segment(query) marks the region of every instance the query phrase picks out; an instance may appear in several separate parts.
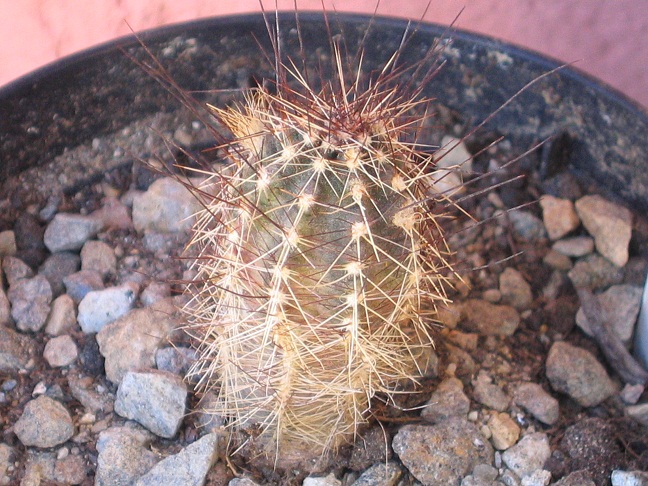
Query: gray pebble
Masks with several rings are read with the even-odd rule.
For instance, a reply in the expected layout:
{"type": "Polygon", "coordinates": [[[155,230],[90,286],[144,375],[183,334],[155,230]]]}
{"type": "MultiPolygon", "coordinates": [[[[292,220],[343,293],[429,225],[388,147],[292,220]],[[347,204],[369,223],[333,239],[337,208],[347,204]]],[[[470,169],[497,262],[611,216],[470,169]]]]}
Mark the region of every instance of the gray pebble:
{"type": "Polygon", "coordinates": [[[524,210],[515,210],[507,213],[510,221],[517,236],[523,240],[531,242],[536,242],[546,238],[547,236],[543,222],[531,212],[524,210]]]}
{"type": "Polygon", "coordinates": [[[537,470],[543,469],[545,462],[549,459],[551,452],[547,435],[543,433],[532,433],[522,438],[518,443],[507,450],[502,454],[502,458],[507,467],[519,477],[523,478],[537,470]]]}
{"type": "Polygon", "coordinates": [[[376,463],[361,474],[359,478],[350,485],[352,486],[395,486],[401,477],[403,472],[399,464],[393,461],[390,461],[386,463],[376,463]]]}
{"type": "Polygon", "coordinates": [[[424,407],[421,412],[421,417],[430,422],[436,423],[444,420],[449,417],[454,416],[466,417],[470,409],[470,399],[465,395],[463,383],[458,379],[454,377],[450,377],[443,380],[437,387],[424,407]]]}
{"type": "Polygon", "coordinates": [[[148,230],[160,232],[167,232],[188,231],[193,225],[194,220],[193,215],[201,209],[201,205],[195,196],[177,180],[168,177],[155,180],[146,192],[134,197],[133,202],[132,218],[136,231],[141,232],[148,230]]]}
{"type": "Polygon", "coordinates": [[[615,387],[605,369],[591,353],[584,349],[573,346],[565,342],[556,342],[551,346],[546,362],[546,375],[550,382],[553,389],[568,395],[578,402],[581,406],[588,407],[597,405],[615,393],[615,387]]]}
{"type": "Polygon", "coordinates": [[[471,331],[477,332],[483,335],[497,335],[510,336],[515,332],[520,322],[520,315],[513,307],[505,305],[497,305],[478,299],[469,299],[461,306],[461,314],[464,319],[463,323],[466,328],[471,331]]]}
{"type": "Polygon", "coordinates": [[[11,256],[7,256],[2,259],[2,269],[6,278],[9,287],[13,286],[18,280],[26,278],[30,278],[34,276],[33,270],[23,261],[19,258],[11,256]]]}
{"type": "Polygon", "coordinates": [[[58,336],[69,332],[76,328],[77,324],[76,311],[74,302],[70,296],[66,294],[62,294],[53,301],[51,305],[51,309],[46,323],[45,332],[51,336],[58,336]]]}
{"type": "Polygon", "coordinates": [[[149,436],[127,427],[113,427],[102,432],[97,443],[97,449],[99,453],[97,459],[97,467],[95,479],[95,486],[105,486],[128,485],[134,484],[136,480],[152,468],[159,460],[157,455],[146,448],[150,440],[149,436]]]}
{"type": "Polygon", "coordinates": [[[539,384],[529,382],[520,384],[516,389],[514,393],[513,399],[516,404],[522,407],[534,416],[538,420],[548,425],[552,425],[556,423],[559,417],[559,402],[542,388],[539,384]]]}
{"type": "Polygon", "coordinates": [[[136,486],[156,486],[160,485],[189,486],[199,486],[204,484],[206,476],[217,457],[218,434],[209,434],[186,447],[177,454],[167,457],[158,463],[135,483],[136,486]]]}
{"type": "Polygon", "coordinates": [[[119,383],[127,371],[155,367],[155,354],[158,348],[167,343],[168,336],[178,324],[173,317],[176,308],[172,299],[167,299],[152,306],[141,309],[134,309],[120,319],[104,327],[97,335],[97,341],[100,347],[101,353],[105,358],[105,370],[107,378],[114,383],[119,383]]]}
{"type": "Polygon", "coordinates": [[[530,474],[522,478],[521,486],[549,486],[551,479],[551,474],[548,470],[539,469],[534,471],[530,474]]]}
{"type": "Polygon", "coordinates": [[[97,218],[78,214],[64,213],[58,213],[48,225],[44,234],[44,243],[51,253],[80,250],[86,241],[94,237],[102,229],[102,222],[97,218]]]}
{"type": "Polygon", "coordinates": [[[552,247],[553,250],[567,257],[582,257],[591,254],[594,250],[594,239],[588,236],[577,236],[574,237],[562,239],[554,243],[552,247]]]}
{"type": "Polygon", "coordinates": [[[158,349],[155,356],[156,364],[157,369],[170,372],[181,376],[185,376],[191,366],[197,359],[197,354],[195,350],[190,348],[169,346],[164,348],[158,349]]]}
{"type": "Polygon", "coordinates": [[[648,485],[648,472],[640,471],[630,471],[614,470],[611,475],[611,480],[612,486],[644,486],[648,485]]]}
{"type": "Polygon", "coordinates": [[[63,281],[66,289],[66,293],[71,297],[76,304],[79,304],[88,293],[92,291],[102,290],[104,286],[103,280],[101,274],[93,270],[82,270],[64,277],[63,281]]]}
{"type": "Polygon", "coordinates": [[[228,486],[261,486],[256,482],[249,478],[241,477],[243,478],[234,478],[228,482],[228,486]]]}
{"type": "Polygon", "coordinates": [[[146,249],[157,254],[162,254],[167,255],[174,248],[183,247],[187,243],[189,236],[189,232],[159,232],[148,230],[146,230],[143,240],[144,245],[146,249]]]}
{"type": "Polygon", "coordinates": [[[105,325],[115,321],[129,312],[132,308],[137,296],[137,287],[129,284],[122,286],[88,292],[79,305],[78,312],[78,321],[84,333],[89,334],[99,332],[105,325]]]}
{"type": "Polygon", "coordinates": [[[8,293],[8,297],[12,307],[11,314],[19,330],[29,332],[35,332],[40,330],[44,326],[50,311],[50,304],[52,300],[52,294],[51,287],[48,281],[45,277],[39,275],[35,277],[20,279],[11,286],[8,293]]]}
{"type": "Polygon", "coordinates": [[[70,252],[60,252],[49,256],[39,268],[39,273],[47,278],[52,287],[53,295],[56,296],[63,294],[65,290],[64,278],[78,271],[80,267],[80,258],[78,254],[70,252]]]}
{"type": "Polygon", "coordinates": [[[0,325],[0,371],[5,373],[17,371],[26,367],[31,357],[35,345],[31,338],[20,334],[7,327],[0,325]]]}
{"type": "Polygon", "coordinates": [[[16,456],[15,451],[11,447],[4,443],[0,443],[0,484],[10,484],[10,478],[6,474],[9,467],[13,465],[14,460],[16,456]]]}
{"type": "Polygon", "coordinates": [[[68,335],[62,335],[49,340],[46,345],[43,352],[43,356],[50,366],[51,367],[61,367],[66,366],[74,362],[78,355],[77,347],[73,339],[68,335]]]}
{"type": "Polygon", "coordinates": [[[605,258],[597,254],[593,254],[577,261],[573,268],[567,273],[575,287],[587,287],[594,291],[610,287],[611,285],[620,284],[623,280],[623,270],[613,264],[605,258]]]}
{"type": "Polygon", "coordinates": [[[59,402],[45,395],[41,395],[37,398],[28,402],[21,416],[14,426],[14,432],[23,445],[40,447],[44,448],[53,447],[66,441],[74,435],[74,426],[68,410],[59,402]]]}
{"type": "Polygon", "coordinates": [[[490,378],[481,370],[476,380],[473,380],[473,396],[475,400],[491,409],[502,412],[508,408],[510,401],[510,399],[499,386],[492,383],[490,378]]]}
{"type": "Polygon", "coordinates": [[[310,476],[303,479],[302,486],[341,486],[341,481],[337,479],[333,473],[330,473],[326,476],[310,476]]]}
{"type": "Polygon", "coordinates": [[[177,432],[184,416],[187,391],[184,381],[179,376],[166,372],[156,371],[148,372],[127,372],[120,384],[116,395],[115,410],[119,415],[136,421],[157,435],[166,438],[172,438],[177,432]]]}
{"type": "Polygon", "coordinates": [[[116,257],[113,248],[104,242],[96,240],[88,240],[83,246],[81,250],[81,270],[93,270],[101,274],[104,278],[109,275],[116,273],[116,257]]]}
{"type": "Polygon", "coordinates": [[[511,267],[507,267],[499,276],[499,288],[502,298],[502,302],[512,306],[518,310],[523,310],[529,308],[533,300],[531,287],[519,271],[511,267]]]}
{"type": "MultiPolygon", "coordinates": [[[[641,301],[643,293],[643,288],[630,285],[616,285],[611,287],[604,292],[596,296],[601,308],[603,314],[602,316],[606,324],[621,340],[626,346],[630,346],[635,326],[641,305],[641,301]]],[[[592,336],[590,325],[581,307],[576,315],[576,323],[587,335],[592,336]]]]}
{"type": "Polygon", "coordinates": [[[394,451],[416,479],[429,486],[442,486],[459,483],[460,479],[469,474],[478,463],[493,463],[493,449],[473,424],[462,418],[452,417],[439,424],[431,426],[413,425],[407,425],[401,428],[392,443],[394,451]]]}
{"type": "Polygon", "coordinates": [[[606,200],[598,195],[589,195],[583,197],[576,202],[576,209],[585,227],[594,238],[597,251],[617,266],[622,268],[627,262],[629,257],[628,248],[632,232],[632,216],[630,211],[626,208],[606,200]]]}

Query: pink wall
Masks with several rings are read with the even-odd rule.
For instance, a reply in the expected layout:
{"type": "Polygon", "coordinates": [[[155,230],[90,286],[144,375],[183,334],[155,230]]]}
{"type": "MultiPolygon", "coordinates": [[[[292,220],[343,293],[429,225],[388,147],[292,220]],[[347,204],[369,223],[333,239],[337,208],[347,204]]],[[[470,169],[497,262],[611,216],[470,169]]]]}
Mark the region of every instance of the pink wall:
{"type": "MultiPolygon", "coordinates": [[[[579,60],[576,66],[596,76],[624,92],[648,107],[648,8],[645,0],[433,0],[424,19],[449,24],[465,5],[464,10],[457,23],[458,27],[495,36],[567,61],[579,60]]],[[[261,10],[256,0],[0,0],[0,32],[2,36],[0,47],[0,85],[55,59],[90,46],[130,32],[127,23],[136,31],[164,24],[208,16],[261,10]]],[[[422,15],[429,0],[381,0],[378,10],[380,14],[416,18],[422,15]]],[[[370,13],[375,9],[375,0],[324,0],[325,8],[370,13]]],[[[322,0],[297,0],[300,9],[321,9],[322,0]]],[[[293,0],[278,0],[279,9],[293,9],[293,0]]],[[[274,0],[265,0],[267,9],[274,9],[274,0]]]]}

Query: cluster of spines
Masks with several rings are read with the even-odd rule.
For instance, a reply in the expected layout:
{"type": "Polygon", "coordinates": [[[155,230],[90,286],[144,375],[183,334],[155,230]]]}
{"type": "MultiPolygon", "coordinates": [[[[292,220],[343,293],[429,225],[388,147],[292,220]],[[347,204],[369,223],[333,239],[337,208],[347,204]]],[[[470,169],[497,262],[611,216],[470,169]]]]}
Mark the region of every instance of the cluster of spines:
{"type": "Polygon", "coordinates": [[[205,207],[195,228],[192,244],[198,248],[197,275],[188,309],[194,333],[200,341],[200,358],[192,371],[203,389],[219,389],[220,406],[215,412],[228,416],[233,427],[258,431],[266,445],[280,449],[288,443],[308,443],[324,451],[352,438],[367,418],[371,399],[378,394],[389,399],[403,381],[417,379],[432,345],[428,317],[438,303],[446,302],[445,288],[450,266],[437,212],[430,209],[445,197],[431,190],[432,157],[416,151],[413,144],[404,141],[411,126],[407,113],[421,102],[412,97],[401,98],[397,89],[380,80],[361,91],[359,78],[347,87],[340,55],[336,49],[338,84],[314,91],[296,69],[285,67],[299,86],[294,89],[285,82],[278,83],[275,95],[262,88],[249,93],[243,106],[214,110],[214,114],[234,134],[233,142],[225,147],[233,165],[210,179],[202,191],[205,207]]]}

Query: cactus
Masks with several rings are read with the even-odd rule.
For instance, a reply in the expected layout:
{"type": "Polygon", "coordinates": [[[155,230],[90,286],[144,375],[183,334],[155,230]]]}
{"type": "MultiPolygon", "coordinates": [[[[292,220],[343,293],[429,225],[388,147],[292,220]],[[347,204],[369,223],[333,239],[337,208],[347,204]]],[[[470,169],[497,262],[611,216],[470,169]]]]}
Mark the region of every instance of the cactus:
{"type": "Polygon", "coordinates": [[[399,91],[398,80],[407,70],[396,66],[396,54],[365,88],[359,75],[349,78],[347,58],[336,44],[333,50],[337,81],[314,90],[303,73],[287,62],[281,65],[274,92],[260,88],[251,90],[240,104],[227,108],[212,108],[214,116],[233,134],[232,141],[224,147],[232,164],[221,172],[213,173],[203,189],[196,191],[205,205],[196,222],[190,247],[197,253],[193,266],[198,276],[189,287],[190,332],[199,342],[199,359],[190,373],[203,391],[217,389],[219,398],[216,412],[229,418],[230,427],[251,433],[272,454],[279,455],[286,447],[301,447],[319,453],[336,448],[353,439],[360,426],[368,421],[371,402],[377,395],[388,401],[408,382],[422,376],[433,345],[430,326],[436,306],[447,301],[446,288],[452,272],[448,250],[440,224],[450,200],[445,195],[434,192],[434,163],[431,155],[416,150],[411,134],[416,131],[408,114],[426,104],[417,91],[399,91]]]}

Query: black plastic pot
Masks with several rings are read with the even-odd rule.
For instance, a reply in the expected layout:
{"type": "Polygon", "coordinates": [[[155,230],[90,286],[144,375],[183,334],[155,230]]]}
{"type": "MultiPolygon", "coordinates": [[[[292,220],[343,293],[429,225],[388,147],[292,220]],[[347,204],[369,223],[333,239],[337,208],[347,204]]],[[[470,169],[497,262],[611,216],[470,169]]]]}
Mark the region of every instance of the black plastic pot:
{"type": "MultiPolygon", "coordinates": [[[[115,132],[132,122],[160,111],[175,111],[180,104],[129,57],[145,60],[150,58],[136,38],[131,36],[68,57],[42,68],[0,89],[0,180],[34,166],[48,163],[65,149],[87,143],[95,137],[115,132]]],[[[593,179],[637,209],[648,210],[648,117],[645,110],[609,87],[571,68],[567,67],[541,80],[518,96],[491,121],[490,125],[513,142],[539,140],[555,134],[569,134],[562,138],[570,141],[561,159],[573,172],[593,179]]],[[[425,88],[425,95],[436,98],[466,119],[481,121],[498,108],[522,87],[540,75],[557,67],[558,63],[534,53],[488,38],[426,23],[420,27],[405,48],[403,59],[418,60],[435,40],[452,43],[442,56],[447,63],[425,88]]],[[[148,31],[139,37],[182,88],[199,91],[240,87],[243,78],[260,73],[271,75],[271,68],[262,54],[263,50],[270,51],[266,24],[260,14],[201,20],[148,31]]],[[[367,24],[372,23],[371,31],[365,41],[365,64],[368,70],[378,67],[398,48],[406,25],[406,21],[342,14],[331,21],[333,30],[340,30],[350,53],[362,41],[367,24]]],[[[323,15],[310,13],[298,16],[308,56],[330,47],[323,15]]],[[[294,28],[295,14],[281,14],[285,54],[299,57],[299,41],[294,28]]]]}

